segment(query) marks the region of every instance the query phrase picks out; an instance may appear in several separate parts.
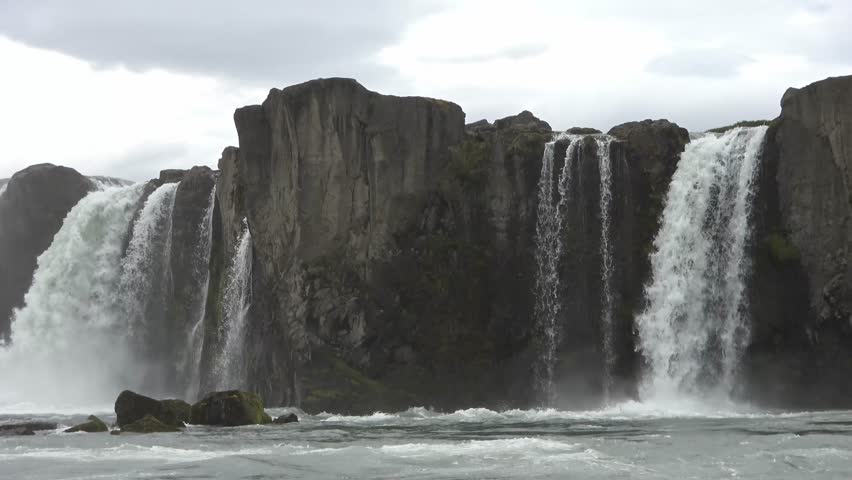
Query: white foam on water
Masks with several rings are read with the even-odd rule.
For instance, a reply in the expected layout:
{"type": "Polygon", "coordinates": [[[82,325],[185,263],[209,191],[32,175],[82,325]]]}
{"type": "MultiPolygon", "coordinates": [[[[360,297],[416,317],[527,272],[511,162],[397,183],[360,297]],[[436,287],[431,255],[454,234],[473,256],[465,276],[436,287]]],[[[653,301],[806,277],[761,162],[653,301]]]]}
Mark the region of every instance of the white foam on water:
{"type": "Polygon", "coordinates": [[[8,449],[0,449],[0,461],[7,461],[25,458],[32,458],[48,460],[62,460],[80,462],[124,461],[153,461],[170,463],[195,462],[225,457],[249,455],[267,455],[275,453],[275,448],[200,449],[186,449],[162,446],[146,446],[131,444],[122,444],[115,447],[100,448],[92,449],[68,447],[56,448],[36,448],[21,446],[8,449]]]}

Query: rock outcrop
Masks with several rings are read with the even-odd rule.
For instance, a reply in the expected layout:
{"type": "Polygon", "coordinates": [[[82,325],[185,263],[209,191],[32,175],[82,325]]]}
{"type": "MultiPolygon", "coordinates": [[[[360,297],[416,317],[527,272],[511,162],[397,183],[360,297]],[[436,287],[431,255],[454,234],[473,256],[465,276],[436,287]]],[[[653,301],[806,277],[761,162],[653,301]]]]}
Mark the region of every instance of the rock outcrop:
{"type": "Polygon", "coordinates": [[[87,422],[81,423],[65,430],[64,433],[74,433],[78,432],[93,433],[107,432],[109,429],[107,425],[97,416],[91,415],[88,418],[87,422]]]}
{"type": "Polygon", "coordinates": [[[164,424],[175,427],[181,427],[190,421],[191,406],[182,400],[157,400],[125,389],[117,398],[115,404],[116,426],[123,427],[147,416],[152,416],[164,424]]]}
{"type": "Polygon", "coordinates": [[[190,423],[200,425],[235,426],[272,423],[272,418],[265,413],[263,401],[259,395],[251,393],[233,390],[235,391],[216,392],[206,395],[203,399],[192,406],[191,412],[190,423]]]}
{"type": "Polygon", "coordinates": [[[0,263],[0,342],[9,338],[13,309],[21,307],[25,293],[29,289],[36,266],[37,257],[49,247],[54,236],[58,232],[67,213],[85,196],[96,187],[91,181],[73,169],[49,164],[42,164],[29,167],[17,173],[9,180],[5,191],[0,197],[0,263]]]}
{"type": "MultiPolygon", "coordinates": [[[[543,145],[551,136],[551,128],[528,112],[489,124],[476,124],[466,133],[463,113],[457,105],[441,100],[384,96],[370,91],[350,79],[325,79],[272,91],[263,105],[238,109],[235,115],[240,144],[232,175],[223,171],[220,182],[237,183],[254,244],[254,283],[248,335],[250,389],[260,392],[274,405],[299,404],[306,409],[363,412],[407,407],[413,401],[446,407],[525,401],[528,394],[532,291],[531,240],[535,222],[535,190],[543,145]]],[[[221,211],[239,211],[220,194],[221,211]]],[[[240,215],[233,215],[223,230],[233,232],[240,215]]]]}
{"type": "Polygon", "coordinates": [[[765,403],[823,408],[849,405],[852,388],[847,380],[852,365],[852,201],[852,76],[825,79],[800,89],[788,89],[781,102],[782,113],[769,127],[763,158],[758,195],[753,257],[755,273],[751,288],[752,339],[745,365],[747,396],[765,403]]]}

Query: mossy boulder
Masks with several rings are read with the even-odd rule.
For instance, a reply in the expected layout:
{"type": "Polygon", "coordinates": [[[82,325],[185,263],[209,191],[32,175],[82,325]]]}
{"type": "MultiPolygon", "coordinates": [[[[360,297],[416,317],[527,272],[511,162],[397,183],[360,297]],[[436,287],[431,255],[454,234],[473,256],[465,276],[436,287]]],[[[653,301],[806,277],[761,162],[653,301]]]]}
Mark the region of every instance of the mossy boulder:
{"type": "Polygon", "coordinates": [[[258,394],[233,390],[231,391],[215,392],[208,395],[191,407],[190,423],[203,425],[234,426],[272,423],[272,418],[265,413],[263,401],[258,394]]]}
{"type": "Polygon", "coordinates": [[[154,433],[165,433],[180,432],[181,430],[175,426],[166,424],[162,422],[157,418],[149,414],[140,419],[126,425],[121,428],[121,433],[141,433],[145,434],[154,433]]]}
{"type": "Polygon", "coordinates": [[[176,427],[181,427],[188,422],[191,408],[189,404],[181,400],[157,400],[125,389],[118,397],[115,404],[115,411],[117,416],[116,423],[120,428],[141,419],[148,415],[155,417],[164,424],[176,427]]]}
{"type": "Polygon", "coordinates": [[[90,415],[87,422],[81,423],[65,430],[65,433],[72,433],[79,432],[94,433],[107,432],[109,429],[105,422],[96,416],[90,415]]]}

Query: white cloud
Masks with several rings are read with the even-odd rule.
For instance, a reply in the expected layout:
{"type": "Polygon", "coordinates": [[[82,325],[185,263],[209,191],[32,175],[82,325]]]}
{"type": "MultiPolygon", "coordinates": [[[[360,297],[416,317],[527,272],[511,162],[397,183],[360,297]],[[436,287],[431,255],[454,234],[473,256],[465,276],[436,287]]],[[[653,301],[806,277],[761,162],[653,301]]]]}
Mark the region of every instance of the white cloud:
{"type": "Polygon", "coordinates": [[[743,119],[771,118],[779,112],[778,100],[788,86],[801,86],[830,75],[852,74],[852,3],[845,0],[720,0],[713,2],[606,0],[591,1],[425,0],[363,4],[334,0],[305,2],[253,0],[240,5],[218,0],[188,0],[177,5],[165,0],[146,1],[145,6],[103,0],[0,2],[0,57],[4,61],[0,84],[0,130],[5,151],[0,162],[0,178],[32,163],[49,162],[72,166],[87,174],[109,174],[140,179],[154,176],[160,168],[215,164],[223,147],[237,142],[231,116],[235,107],[262,102],[268,89],[321,76],[339,75],[357,78],[369,88],[391,94],[434,96],[454,101],[464,107],[470,121],[507,116],[528,108],[555,127],[590,126],[605,130],[616,123],[645,118],[668,118],[695,131],[743,119]]]}
{"type": "Polygon", "coordinates": [[[0,165],[0,177],[8,176],[30,164],[47,162],[72,166],[86,174],[123,176],[138,180],[154,176],[165,166],[183,167],[198,164],[214,166],[223,147],[237,142],[232,120],[233,108],[249,103],[258,103],[265,97],[265,91],[256,89],[242,90],[212,78],[171,73],[159,70],[137,73],[124,69],[96,70],[85,62],[64,55],[31,48],[0,37],[0,56],[4,62],[4,73],[0,79],[0,123],[4,152],[0,165]],[[160,150],[150,145],[170,145],[175,154],[170,165],[160,150]],[[139,155],[143,153],[156,151],[157,155],[139,155]],[[127,158],[136,160],[128,165],[127,158]]]}

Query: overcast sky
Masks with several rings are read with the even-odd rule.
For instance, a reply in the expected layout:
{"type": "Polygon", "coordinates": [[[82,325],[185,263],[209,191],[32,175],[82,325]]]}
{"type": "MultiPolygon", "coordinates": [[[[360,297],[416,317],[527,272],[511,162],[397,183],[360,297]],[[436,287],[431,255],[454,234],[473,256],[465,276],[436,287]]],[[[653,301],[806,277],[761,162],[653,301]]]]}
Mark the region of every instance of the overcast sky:
{"type": "Polygon", "coordinates": [[[262,102],[269,89],[320,77],[353,76],[370,89],[389,94],[439,97],[461,104],[469,121],[498,118],[529,109],[558,129],[586,125],[605,130],[618,123],[646,118],[668,118],[691,130],[702,130],[744,119],[772,118],[778,114],[780,97],[788,86],[800,86],[830,76],[852,74],[852,0],[720,0],[697,2],[679,0],[511,1],[492,0],[234,1],[204,0],[0,0],[0,141],[0,177],[6,177],[30,164],[48,162],[70,166],[90,175],[114,175],[139,181],[155,176],[160,169],[215,164],[223,147],[237,143],[231,115],[235,107],[262,102]]]}

